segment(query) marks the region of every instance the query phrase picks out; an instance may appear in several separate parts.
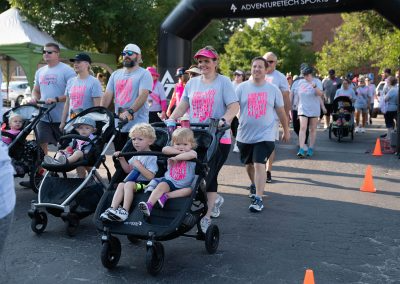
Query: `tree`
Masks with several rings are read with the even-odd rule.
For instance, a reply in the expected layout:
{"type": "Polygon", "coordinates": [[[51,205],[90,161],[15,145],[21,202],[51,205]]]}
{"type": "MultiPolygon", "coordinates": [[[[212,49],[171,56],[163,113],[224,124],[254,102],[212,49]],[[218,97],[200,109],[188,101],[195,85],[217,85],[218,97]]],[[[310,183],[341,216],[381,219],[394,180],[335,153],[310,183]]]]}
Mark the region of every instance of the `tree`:
{"type": "Polygon", "coordinates": [[[284,18],[274,18],[257,22],[252,28],[247,24],[241,29],[236,31],[225,46],[226,53],[221,56],[221,69],[223,73],[228,74],[237,69],[249,70],[251,59],[257,56],[261,56],[270,51],[274,52],[278,57],[278,67],[281,72],[292,72],[297,74],[299,67],[302,62],[307,62],[311,64],[314,62],[313,53],[308,46],[301,44],[301,31],[303,26],[307,20],[307,17],[293,18],[288,17],[284,18]]]}
{"type": "Polygon", "coordinates": [[[400,31],[378,14],[372,11],[343,14],[342,15],[344,21],[342,25],[337,28],[333,42],[324,44],[322,51],[318,55],[317,66],[320,72],[326,74],[330,68],[335,69],[338,74],[345,74],[350,71],[360,68],[378,67],[382,68],[389,67],[393,68],[397,66],[397,58],[400,53],[400,31]]]}
{"type": "Polygon", "coordinates": [[[145,64],[150,65],[156,63],[158,33],[161,22],[180,0],[65,0],[61,1],[47,0],[10,0],[11,4],[19,9],[33,22],[68,47],[74,49],[81,49],[119,55],[125,44],[130,42],[137,43],[143,50],[145,64]]]}

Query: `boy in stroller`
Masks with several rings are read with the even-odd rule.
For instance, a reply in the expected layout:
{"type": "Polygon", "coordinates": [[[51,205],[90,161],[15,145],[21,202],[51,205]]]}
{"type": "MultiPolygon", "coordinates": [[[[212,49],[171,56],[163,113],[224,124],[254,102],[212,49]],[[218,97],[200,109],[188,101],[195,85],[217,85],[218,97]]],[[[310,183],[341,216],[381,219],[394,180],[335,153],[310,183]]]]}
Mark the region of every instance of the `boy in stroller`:
{"type": "MultiPolygon", "coordinates": [[[[119,157],[120,151],[114,153],[114,156],[117,157],[125,173],[129,173],[123,182],[119,183],[112,200],[111,207],[101,214],[100,218],[104,220],[124,222],[128,218],[131,205],[134,197],[134,193],[143,190],[144,186],[153,178],[158,170],[157,160],[157,156],[133,156],[127,163],[125,157],[119,157]],[[123,207],[119,206],[123,201],[123,207]]],[[[156,139],[156,134],[154,129],[150,124],[144,123],[140,123],[133,126],[130,131],[129,136],[136,151],[150,151],[150,145],[152,145],[156,139]]]]}
{"type": "Polygon", "coordinates": [[[192,191],[190,187],[195,177],[195,171],[196,163],[189,161],[197,158],[197,153],[192,149],[196,148],[196,143],[193,131],[187,128],[179,128],[174,131],[172,135],[172,146],[167,146],[162,149],[162,152],[167,155],[177,155],[168,159],[168,167],[164,177],[151,194],[147,202],[141,202],[138,204],[139,208],[145,216],[150,216],[152,210],[157,200],[162,209],[169,198],[185,197],[190,195],[192,191]]]}
{"type": "Polygon", "coordinates": [[[21,127],[22,128],[24,123],[21,115],[15,113],[11,113],[9,117],[9,128],[11,129],[5,130],[3,131],[6,133],[11,134],[12,137],[14,137],[14,139],[10,137],[6,136],[2,136],[2,140],[5,144],[9,145],[21,131],[21,127]]]}
{"type": "MultiPolygon", "coordinates": [[[[73,139],[70,144],[66,149],[58,151],[55,158],[48,156],[44,156],[44,163],[51,165],[62,165],[76,162],[82,160],[89,151],[92,146],[90,142],[78,139],[73,139]]],[[[96,139],[96,135],[92,134],[96,132],[96,123],[92,118],[83,116],[77,119],[73,126],[78,133],[82,136],[87,137],[91,140],[96,139]]]]}

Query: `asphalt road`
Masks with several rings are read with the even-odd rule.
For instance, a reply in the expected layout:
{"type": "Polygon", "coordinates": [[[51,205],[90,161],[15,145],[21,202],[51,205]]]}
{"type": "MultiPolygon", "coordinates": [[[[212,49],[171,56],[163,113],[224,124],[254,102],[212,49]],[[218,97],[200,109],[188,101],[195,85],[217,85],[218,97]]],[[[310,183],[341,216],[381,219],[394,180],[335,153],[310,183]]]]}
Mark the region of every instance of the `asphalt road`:
{"type": "Polygon", "coordinates": [[[30,230],[30,219],[27,215],[31,200],[36,198],[34,193],[17,185],[17,203],[13,224],[0,261],[0,283],[302,283],[306,269],[313,269],[316,283],[400,283],[400,161],[394,154],[375,158],[371,154],[377,136],[385,132],[381,119],[367,129],[367,133],[357,135],[353,143],[348,139],[341,143],[329,141],[327,132],[318,130],[318,144],[313,159],[297,159],[294,133],[291,143],[277,145],[277,158],[272,173],[273,183],[266,185],[264,202],[265,210],[258,214],[250,213],[248,209],[250,202],[246,188],[250,184],[237,154],[231,154],[219,177],[220,191],[225,200],[220,218],[214,220],[221,232],[220,247],[215,255],[207,254],[203,242],[182,237],[164,243],[166,257],[163,270],[156,278],[146,272],[145,259],[145,242],[134,245],[121,235],[122,255],[118,265],[114,270],[108,270],[102,266],[100,258],[101,245],[100,236],[93,225],[91,217],[82,220],[77,236],[71,238],[65,234],[63,221],[50,215],[48,227],[42,235],[38,236],[30,230]],[[367,165],[372,165],[376,193],[359,192],[367,165]]]}

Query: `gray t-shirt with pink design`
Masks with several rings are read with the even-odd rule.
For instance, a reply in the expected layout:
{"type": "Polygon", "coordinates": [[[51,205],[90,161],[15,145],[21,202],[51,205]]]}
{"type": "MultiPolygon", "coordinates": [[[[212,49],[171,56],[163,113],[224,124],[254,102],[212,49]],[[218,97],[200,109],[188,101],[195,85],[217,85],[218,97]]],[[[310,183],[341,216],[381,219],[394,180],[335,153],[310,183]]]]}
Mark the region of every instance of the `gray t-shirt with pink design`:
{"type": "Polygon", "coordinates": [[[69,96],[70,104],[69,111],[84,110],[94,106],[93,102],[93,98],[97,98],[102,97],[103,94],[101,84],[98,79],[92,76],[88,76],[87,78],[83,79],[76,77],[72,78],[68,81],[65,94],[68,98],[69,96]]]}
{"type": "MultiPolygon", "coordinates": [[[[296,85],[294,91],[292,87],[292,92],[297,92],[299,98],[298,111],[298,115],[309,117],[320,117],[320,100],[316,92],[311,83],[304,79],[301,79],[296,85]]],[[[313,78],[313,82],[318,89],[322,90],[322,83],[318,78],[313,78]]]]}
{"type": "MultiPolygon", "coordinates": [[[[35,75],[35,79],[34,86],[38,86],[40,90],[40,100],[45,101],[46,99],[59,97],[64,95],[66,86],[69,79],[76,76],[76,74],[73,69],[64,63],[60,62],[55,67],[44,66],[37,70],[35,75]]],[[[60,122],[63,111],[64,106],[64,102],[60,102],[56,104],[56,106],[50,113],[51,121],[56,123],[60,122]]],[[[48,116],[44,116],[41,120],[44,121],[49,122],[48,116]]]]}
{"type": "Polygon", "coordinates": [[[162,101],[164,101],[166,100],[166,96],[164,88],[162,84],[158,81],[157,80],[153,88],[153,89],[150,93],[148,98],[149,106],[149,111],[161,111],[162,109],[162,101]]]}
{"type": "Polygon", "coordinates": [[[168,164],[167,172],[165,174],[165,179],[172,182],[173,183],[175,187],[180,188],[178,189],[183,188],[190,187],[194,179],[195,175],[195,170],[196,164],[195,162],[187,161],[179,161],[176,163],[172,164],[168,164]]]}
{"type": "MultiPolygon", "coordinates": [[[[225,113],[229,104],[239,101],[235,93],[232,83],[228,77],[218,74],[214,81],[209,84],[202,83],[202,76],[195,77],[188,81],[185,87],[183,95],[183,99],[187,101],[190,107],[189,115],[191,123],[208,123],[210,118],[221,118],[225,113]]],[[[231,141],[230,130],[227,130],[221,140],[221,143],[226,144],[230,144],[231,141]]]]}
{"type": "MultiPolygon", "coordinates": [[[[115,113],[117,114],[124,109],[126,110],[132,106],[139,95],[139,90],[146,90],[151,91],[153,81],[151,75],[146,69],[140,67],[132,72],[128,72],[124,69],[117,70],[112,73],[107,86],[106,91],[114,93],[115,113]]],[[[128,132],[132,126],[138,123],[148,123],[149,109],[148,103],[144,103],[142,107],[134,114],[134,119],[123,126],[121,132],[128,132]]]]}
{"type": "Polygon", "coordinates": [[[275,109],[284,106],[283,97],[281,91],[274,85],[266,82],[261,86],[255,85],[253,81],[246,81],[238,86],[236,93],[239,99],[240,109],[239,125],[236,139],[240,142],[251,144],[263,141],[275,141],[275,137],[276,133],[275,128],[275,117],[274,115],[275,109]]]}

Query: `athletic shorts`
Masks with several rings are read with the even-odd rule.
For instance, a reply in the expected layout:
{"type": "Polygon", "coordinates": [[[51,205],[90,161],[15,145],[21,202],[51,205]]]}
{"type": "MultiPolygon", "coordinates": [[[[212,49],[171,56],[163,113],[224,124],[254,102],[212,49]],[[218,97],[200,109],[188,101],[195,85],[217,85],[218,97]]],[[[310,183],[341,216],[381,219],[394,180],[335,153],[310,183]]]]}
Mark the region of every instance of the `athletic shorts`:
{"type": "Polygon", "coordinates": [[[354,109],[358,112],[360,112],[364,114],[365,112],[365,114],[368,113],[368,108],[366,107],[362,108],[356,108],[354,109]]]}
{"type": "Polygon", "coordinates": [[[395,124],[394,121],[398,120],[397,119],[397,111],[387,111],[384,115],[386,127],[389,128],[394,128],[395,124]]]}
{"type": "Polygon", "coordinates": [[[53,123],[41,121],[40,120],[36,127],[37,131],[37,135],[36,139],[40,145],[46,143],[50,144],[57,145],[57,143],[62,134],[59,128],[60,124],[61,123],[53,123]]]}
{"type": "Polygon", "coordinates": [[[237,141],[237,145],[240,151],[240,158],[242,163],[245,164],[249,164],[258,163],[265,164],[265,163],[269,158],[272,152],[274,151],[275,147],[275,143],[272,141],[264,141],[251,144],[244,143],[237,141]]]}
{"type": "Polygon", "coordinates": [[[178,188],[174,185],[172,181],[165,179],[167,178],[162,178],[160,182],[160,183],[163,182],[167,183],[169,185],[170,189],[170,191],[174,191],[179,189],[181,188],[178,188]]]}
{"type": "MultiPolygon", "coordinates": [[[[332,113],[333,109],[333,104],[324,104],[325,107],[327,112],[326,115],[328,116],[332,113]]],[[[322,115],[324,115],[323,112],[322,115]]]]}

